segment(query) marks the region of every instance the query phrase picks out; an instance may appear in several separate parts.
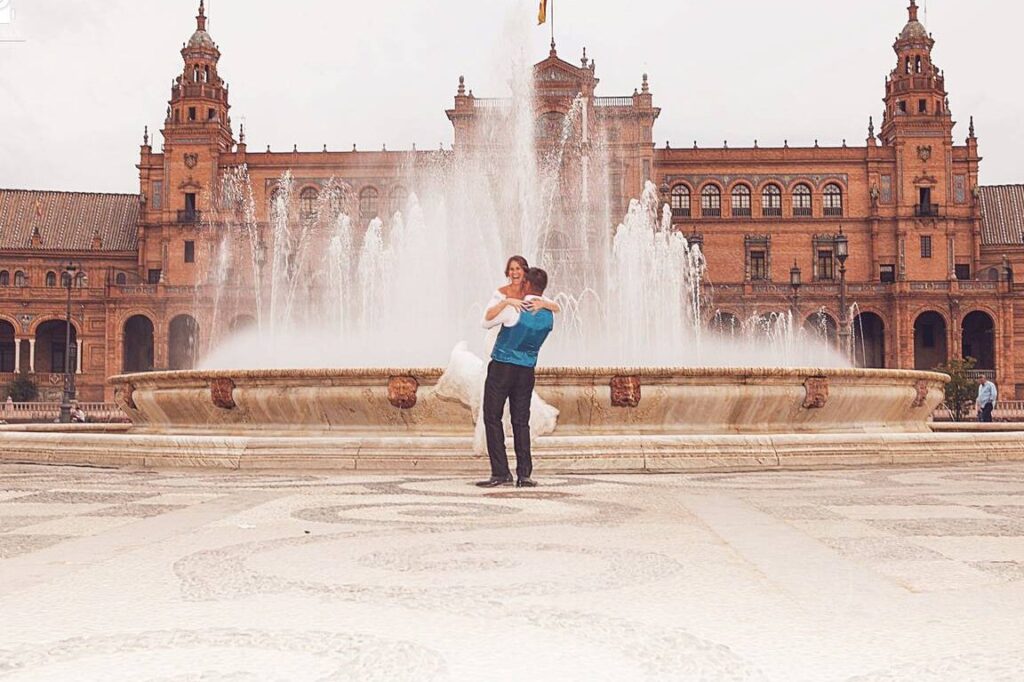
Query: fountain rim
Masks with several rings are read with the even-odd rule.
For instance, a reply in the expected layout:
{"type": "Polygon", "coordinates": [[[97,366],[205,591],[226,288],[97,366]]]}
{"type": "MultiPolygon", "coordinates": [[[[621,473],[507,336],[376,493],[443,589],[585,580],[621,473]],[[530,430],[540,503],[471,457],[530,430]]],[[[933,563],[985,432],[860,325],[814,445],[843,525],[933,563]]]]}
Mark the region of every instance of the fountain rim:
{"type": "MultiPolygon", "coordinates": [[[[624,376],[646,377],[725,378],[802,379],[824,376],[832,378],[906,380],[921,380],[948,383],[952,378],[944,373],[924,370],[859,368],[706,366],[694,367],[660,366],[552,366],[536,368],[537,378],[609,377],[624,376]]],[[[405,376],[438,379],[446,370],[441,367],[393,367],[304,368],[286,369],[222,369],[166,370],[115,375],[108,378],[107,383],[112,386],[128,385],[141,386],[177,381],[206,381],[225,378],[247,380],[286,379],[358,379],[405,376]]]]}

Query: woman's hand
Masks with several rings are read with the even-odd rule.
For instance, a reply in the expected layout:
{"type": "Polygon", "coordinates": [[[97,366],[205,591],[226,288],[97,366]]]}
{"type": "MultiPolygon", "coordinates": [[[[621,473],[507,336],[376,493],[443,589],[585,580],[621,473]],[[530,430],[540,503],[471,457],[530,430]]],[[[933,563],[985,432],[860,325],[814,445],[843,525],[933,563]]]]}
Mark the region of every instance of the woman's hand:
{"type": "Polygon", "coordinates": [[[562,310],[555,301],[544,298],[538,297],[525,302],[526,310],[535,311],[546,309],[554,313],[558,313],[562,310]]]}
{"type": "Polygon", "coordinates": [[[504,301],[506,307],[511,307],[520,312],[525,309],[529,310],[529,305],[524,301],[520,299],[510,298],[506,298],[504,301]]]}

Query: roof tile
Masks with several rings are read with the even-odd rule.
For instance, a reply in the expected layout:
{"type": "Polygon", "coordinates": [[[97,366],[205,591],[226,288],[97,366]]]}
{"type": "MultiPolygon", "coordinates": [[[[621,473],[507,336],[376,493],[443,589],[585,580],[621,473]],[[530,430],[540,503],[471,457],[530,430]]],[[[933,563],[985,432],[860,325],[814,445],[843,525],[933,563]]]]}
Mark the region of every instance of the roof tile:
{"type": "Polygon", "coordinates": [[[139,196],[134,194],[104,194],[96,193],[0,189],[0,249],[32,249],[32,235],[37,228],[41,238],[41,250],[93,250],[94,235],[99,234],[102,251],[131,251],[136,249],[139,209],[139,196]]]}

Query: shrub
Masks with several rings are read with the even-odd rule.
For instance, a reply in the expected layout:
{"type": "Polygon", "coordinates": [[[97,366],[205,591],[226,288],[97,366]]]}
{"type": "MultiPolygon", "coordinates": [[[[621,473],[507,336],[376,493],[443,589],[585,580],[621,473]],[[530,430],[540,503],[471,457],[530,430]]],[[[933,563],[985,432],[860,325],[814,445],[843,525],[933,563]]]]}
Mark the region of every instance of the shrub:
{"type": "Polygon", "coordinates": [[[948,374],[951,378],[950,382],[945,385],[945,402],[953,417],[954,421],[964,421],[972,413],[978,390],[978,385],[975,377],[970,374],[976,364],[976,359],[970,357],[962,359],[952,359],[935,369],[948,374]]]}

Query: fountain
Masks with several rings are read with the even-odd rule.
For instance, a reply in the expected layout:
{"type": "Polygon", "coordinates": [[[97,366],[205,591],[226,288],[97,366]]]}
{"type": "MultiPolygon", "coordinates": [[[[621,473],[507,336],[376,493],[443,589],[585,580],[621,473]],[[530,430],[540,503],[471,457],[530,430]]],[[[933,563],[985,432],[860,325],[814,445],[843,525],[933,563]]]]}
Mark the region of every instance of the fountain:
{"type": "Polygon", "coordinates": [[[316,467],[486,470],[472,444],[485,344],[479,320],[508,255],[518,252],[550,272],[550,292],[563,306],[537,372],[537,395],[552,407],[550,422],[534,428],[538,471],[665,470],[892,462],[961,455],[977,444],[931,433],[927,421],[943,397],[945,375],[926,372],[854,369],[823,335],[795,323],[790,313],[771,309],[727,329],[718,324],[701,249],[672,228],[671,215],[653,184],[646,183],[620,220],[612,220],[611,144],[581,96],[564,113],[536,115],[532,67],[513,59],[511,99],[494,102],[472,141],[455,151],[413,155],[402,182],[413,190],[393,197],[388,210],[371,216],[344,178],[330,178],[310,195],[286,172],[278,180],[263,221],[246,167],[225,172],[212,221],[221,236],[211,281],[217,292],[205,326],[209,347],[198,370],[113,376],[117,400],[134,424],[126,433],[22,435],[9,441],[12,452],[54,452],[96,463],[179,463],[241,467],[316,467]]]}

